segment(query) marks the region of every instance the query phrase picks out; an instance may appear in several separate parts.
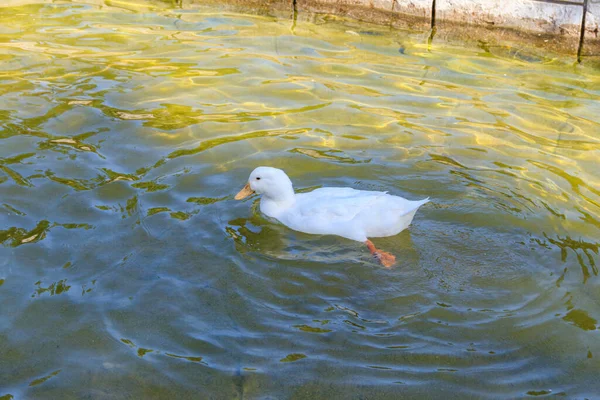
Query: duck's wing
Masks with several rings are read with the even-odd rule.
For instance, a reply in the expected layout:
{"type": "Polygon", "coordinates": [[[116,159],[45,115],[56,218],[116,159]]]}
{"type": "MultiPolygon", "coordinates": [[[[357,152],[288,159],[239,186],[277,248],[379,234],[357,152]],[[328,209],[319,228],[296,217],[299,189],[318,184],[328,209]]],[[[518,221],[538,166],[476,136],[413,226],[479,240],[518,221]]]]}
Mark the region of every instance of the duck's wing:
{"type": "Polygon", "coordinates": [[[298,217],[317,219],[324,221],[337,222],[352,220],[357,214],[375,204],[383,198],[387,196],[387,192],[369,191],[363,191],[350,188],[321,188],[308,193],[300,194],[296,195],[298,217]]]}

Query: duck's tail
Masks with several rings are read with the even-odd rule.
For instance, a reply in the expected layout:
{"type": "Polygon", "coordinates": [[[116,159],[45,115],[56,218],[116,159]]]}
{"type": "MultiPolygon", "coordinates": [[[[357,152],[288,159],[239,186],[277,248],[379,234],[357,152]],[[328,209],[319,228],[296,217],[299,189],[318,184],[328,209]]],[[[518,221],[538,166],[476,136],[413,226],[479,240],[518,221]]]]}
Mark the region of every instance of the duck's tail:
{"type": "Polygon", "coordinates": [[[422,206],[430,201],[430,200],[429,196],[428,198],[422,200],[414,201],[410,201],[410,207],[408,207],[402,215],[406,215],[407,214],[416,212],[416,210],[422,206]]]}

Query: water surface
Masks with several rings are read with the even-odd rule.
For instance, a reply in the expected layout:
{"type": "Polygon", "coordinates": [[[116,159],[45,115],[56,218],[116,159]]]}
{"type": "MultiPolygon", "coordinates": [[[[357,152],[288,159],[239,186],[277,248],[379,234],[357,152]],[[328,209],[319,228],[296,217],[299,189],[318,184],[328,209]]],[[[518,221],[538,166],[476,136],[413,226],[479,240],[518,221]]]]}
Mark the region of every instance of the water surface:
{"type": "Polygon", "coordinates": [[[449,398],[513,398],[562,395],[571,398],[595,398],[599,392],[600,350],[599,330],[600,144],[600,72],[559,57],[539,56],[522,48],[428,41],[428,32],[397,31],[321,16],[306,21],[242,14],[210,7],[177,8],[159,3],[90,0],[79,2],[14,2],[0,11],[0,399],[249,398],[423,398],[443,394],[449,398]],[[257,198],[237,203],[232,198],[258,164],[286,169],[299,191],[334,185],[386,191],[412,199],[431,197],[432,202],[420,209],[410,229],[375,244],[397,255],[397,266],[388,270],[375,263],[364,246],[341,238],[298,234],[259,215],[257,198]]]}

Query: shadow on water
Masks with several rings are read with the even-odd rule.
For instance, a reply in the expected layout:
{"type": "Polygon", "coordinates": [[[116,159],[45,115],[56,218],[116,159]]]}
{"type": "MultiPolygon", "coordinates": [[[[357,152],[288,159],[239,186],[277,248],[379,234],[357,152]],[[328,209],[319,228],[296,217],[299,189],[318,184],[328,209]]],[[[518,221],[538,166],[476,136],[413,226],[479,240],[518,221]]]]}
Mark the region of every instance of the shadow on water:
{"type": "Polygon", "coordinates": [[[570,249],[574,254],[581,269],[584,285],[592,274],[598,277],[598,267],[596,264],[596,260],[598,257],[600,243],[595,243],[587,242],[581,239],[575,240],[567,236],[564,238],[556,237],[556,239],[549,238],[545,233],[544,236],[547,240],[547,241],[560,249],[561,259],[564,264],[567,260],[570,249]]]}

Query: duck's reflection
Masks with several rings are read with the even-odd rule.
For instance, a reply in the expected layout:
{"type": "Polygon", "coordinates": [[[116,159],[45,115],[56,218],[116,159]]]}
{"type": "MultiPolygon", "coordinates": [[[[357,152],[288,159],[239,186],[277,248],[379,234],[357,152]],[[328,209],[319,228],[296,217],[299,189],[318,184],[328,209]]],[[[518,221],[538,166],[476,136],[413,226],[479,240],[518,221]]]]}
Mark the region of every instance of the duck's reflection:
{"type": "MultiPolygon", "coordinates": [[[[341,238],[331,235],[312,235],[292,230],[274,219],[267,217],[260,213],[258,198],[253,204],[249,218],[241,217],[230,220],[225,228],[226,234],[234,240],[235,248],[238,253],[243,254],[253,253],[282,260],[301,260],[322,263],[372,262],[376,266],[376,261],[361,243],[341,238]]],[[[393,238],[380,238],[376,241],[402,255],[402,262],[397,265],[419,264],[419,255],[408,229],[393,238]]]]}
{"type": "Polygon", "coordinates": [[[283,254],[290,244],[286,238],[289,231],[286,227],[261,215],[259,209],[259,201],[255,201],[252,207],[252,211],[249,218],[240,217],[229,221],[225,229],[227,233],[234,241],[236,250],[242,254],[253,252],[268,254],[283,254]]]}

